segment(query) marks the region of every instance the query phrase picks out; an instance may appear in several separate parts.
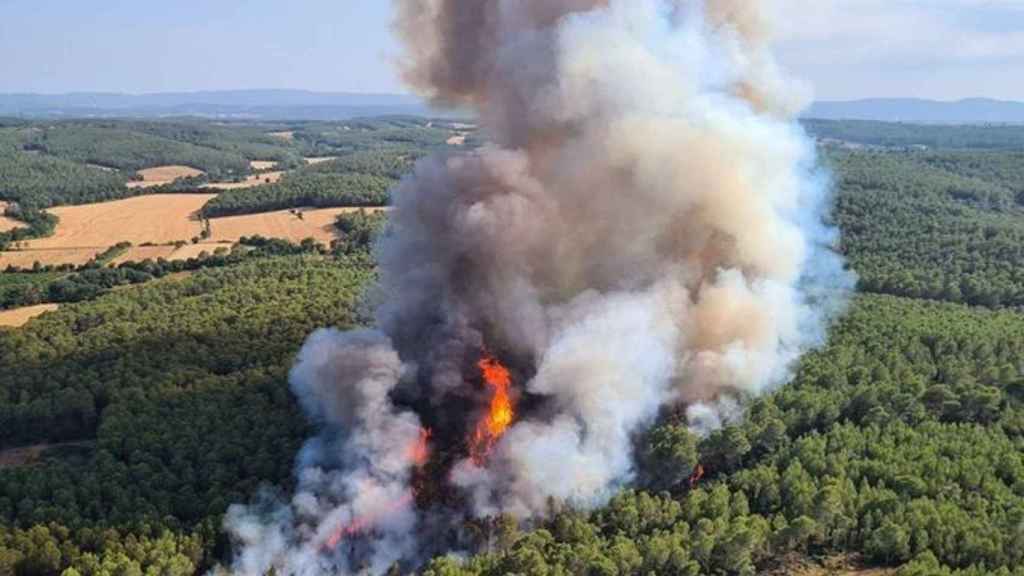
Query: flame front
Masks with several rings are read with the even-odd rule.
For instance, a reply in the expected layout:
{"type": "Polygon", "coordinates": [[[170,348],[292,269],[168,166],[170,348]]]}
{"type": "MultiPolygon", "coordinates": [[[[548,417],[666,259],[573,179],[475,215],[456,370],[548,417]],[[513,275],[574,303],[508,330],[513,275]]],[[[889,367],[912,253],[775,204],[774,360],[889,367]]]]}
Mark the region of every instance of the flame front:
{"type": "Polygon", "coordinates": [[[493,391],[487,416],[477,426],[470,444],[470,454],[474,462],[481,464],[485,461],[491,450],[496,443],[504,434],[513,421],[515,414],[512,399],[510,394],[511,382],[510,371],[495,358],[491,356],[485,356],[478,364],[485,383],[493,391]]]}
{"type": "MultiPolygon", "coordinates": [[[[375,525],[383,519],[414,503],[417,493],[413,490],[378,513],[354,518],[346,524],[338,526],[328,537],[322,545],[322,550],[327,553],[332,552],[344,540],[372,530],[375,525]]],[[[406,450],[406,456],[409,462],[416,468],[421,468],[427,464],[430,456],[430,443],[433,433],[429,428],[421,428],[416,442],[406,450]]]]}

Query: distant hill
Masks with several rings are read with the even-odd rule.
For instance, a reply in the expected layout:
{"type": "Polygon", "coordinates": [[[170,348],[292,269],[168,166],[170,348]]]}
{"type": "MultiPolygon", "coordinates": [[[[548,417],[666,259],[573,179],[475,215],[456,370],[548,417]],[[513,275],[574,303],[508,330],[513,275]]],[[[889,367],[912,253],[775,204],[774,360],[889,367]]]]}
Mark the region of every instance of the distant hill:
{"type": "Polygon", "coordinates": [[[1024,124],[1024,102],[1003,101],[990,99],[976,98],[950,102],[907,98],[895,98],[893,99],[869,99],[850,101],[823,101],[815,103],[802,115],[806,118],[838,120],[865,120],[927,124],[1024,124]]]}
{"type": "Polygon", "coordinates": [[[334,120],[362,116],[398,114],[443,115],[443,111],[432,110],[420,99],[407,95],[312,92],[299,90],[232,90],[227,91],[174,92],[136,95],[113,93],[75,93],[51,95],[31,94],[0,94],[0,116],[58,117],[62,116],[89,117],[135,117],[196,116],[222,118],[334,120]]]}
{"type": "MultiPolygon", "coordinates": [[[[418,97],[398,94],[371,94],[293,90],[227,90],[222,91],[174,92],[133,95],[116,93],[20,94],[0,94],[0,116],[53,117],[141,117],[198,116],[202,117],[277,120],[338,120],[361,116],[400,115],[422,115],[441,116],[461,114],[432,109],[418,97]]],[[[832,120],[862,120],[924,124],[1024,124],[1024,102],[1003,101],[978,98],[951,102],[905,98],[816,102],[803,114],[804,118],[832,120]]]]}

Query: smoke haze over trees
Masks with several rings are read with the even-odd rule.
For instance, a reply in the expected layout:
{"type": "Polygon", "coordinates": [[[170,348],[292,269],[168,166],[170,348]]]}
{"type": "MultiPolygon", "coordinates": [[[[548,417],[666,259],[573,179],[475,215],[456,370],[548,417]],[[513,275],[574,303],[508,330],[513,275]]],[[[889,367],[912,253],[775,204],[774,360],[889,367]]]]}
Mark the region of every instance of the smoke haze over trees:
{"type": "Polygon", "coordinates": [[[0,576],[260,574],[271,565],[305,576],[346,570],[439,576],[680,574],[726,576],[796,573],[827,558],[890,576],[1024,576],[1024,138],[1019,127],[804,121],[817,147],[788,119],[795,101],[763,56],[752,2],[714,2],[708,20],[743,32],[723,44],[708,39],[705,18],[669,12],[711,52],[686,63],[717,81],[661,91],[657,62],[682,83],[662,42],[672,28],[643,1],[523,1],[499,17],[480,1],[407,2],[414,32],[430,35],[409,71],[433,96],[481,107],[486,133],[454,146],[445,141],[460,124],[420,118],[384,118],[342,122],[0,121],[0,195],[36,235],[53,231],[43,207],[121,197],[134,166],[185,159],[241,168],[256,158],[298,167],[304,155],[338,158],[296,170],[294,182],[226,193],[207,208],[243,214],[294,205],[397,201],[390,214],[346,214],[335,225],[344,236],[329,249],[250,237],[236,251],[191,261],[0,272],[0,304],[58,295],[62,307],[16,329],[0,328],[0,576]],[[487,360],[507,364],[515,413],[507,431],[478,459],[467,450],[492,399],[478,373],[487,360]],[[857,276],[857,294],[826,333],[816,320],[792,326],[780,312],[823,313],[820,270],[842,274],[826,247],[836,248],[857,276]],[[526,41],[507,43],[498,31],[539,24],[526,41]],[[450,45],[434,32],[484,22],[450,45]],[[125,167],[117,173],[86,165],[92,157],[125,167]],[[620,61],[609,45],[636,47],[620,61]],[[37,130],[54,125],[48,149],[37,130]],[[588,12],[560,19],[560,10],[588,12]]]}

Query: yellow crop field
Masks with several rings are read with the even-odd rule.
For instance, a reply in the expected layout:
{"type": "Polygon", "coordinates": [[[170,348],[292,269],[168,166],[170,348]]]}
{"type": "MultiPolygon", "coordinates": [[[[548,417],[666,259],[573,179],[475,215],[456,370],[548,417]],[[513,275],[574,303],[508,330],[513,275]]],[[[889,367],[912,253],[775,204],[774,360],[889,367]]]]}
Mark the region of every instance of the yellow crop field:
{"type": "Polygon", "coordinates": [[[202,171],[191,167],[178,165],[168,165],[155,167],[138,171],[138,174],[144,179],[141,181],[135,181],[127,183],[128,188],[143,188],[163,185],[172,183],[175,179],[186,177],[192,177],[202,175],[202,171]]]}
{"type": "Polygon", "coordinates": [[[0,267],[12,265],[29,268],[36,260],[43,264],[83,264],[95,255],[120,242],[129,242],[136,245],[147,243],[166,243],[190,239],[201,234],[202,224],[196,216],[201,207],[215,195],[209,194],[158,194],[94,204],[53,208],[51,212],[60,218],[55,233],[50,237],[30,240],[20,243],[21,250],[0,253],[0,267]]]}
{"type": "Polygon", "coordinates": [[[280,180],[284,174],[283,170],[282,171],[268,172],[249,176],[244,180],[240,182],[224,182],[208,184],[202,187],[208,189],[229,190],[247,188],[268,184],[275,183],[280,180]]]}
{"type": "Polygon", "coordinates": [[[40,305],[32,306],[0,311],[0,327],[10,327],[14,328],[23,326],[30,320],[48,312],[59,309],[57,304],[42,304],[40,305]]]}
{"type": "Polygon", "coordinates": [[[7,206],[6,202],[0,202],[0,232],[4,232],[24,226],[24,224],[16,220],[3,216],[3,214],[7,206]]]}
{"type": "Polygon", "coordinates": [[[340,214],[358,211],[358,208],[327,208],[295,211],[285,210],[265,213],[215,218],[210,221],[211,233],[211,240],[215,242],[235,242],[243,236],[261,235],[265,237],[282,238],[297,242],[309,237],[326,244],[337,237],[334,225],[335,218],[340,214]]]}

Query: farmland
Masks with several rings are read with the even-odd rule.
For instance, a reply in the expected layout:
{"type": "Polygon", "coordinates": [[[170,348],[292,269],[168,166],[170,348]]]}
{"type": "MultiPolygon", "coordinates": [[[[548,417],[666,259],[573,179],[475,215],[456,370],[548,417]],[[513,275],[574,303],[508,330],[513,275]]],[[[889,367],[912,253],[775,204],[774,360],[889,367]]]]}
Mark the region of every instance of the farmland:
{"type": "Polygon", "coordinates": [[[360,208],[326,208],[303,210],[283,210],[253,214],[221,217],[210,219],[211,241],[215,243],[233,243],[246,236],[261,235],[274,238],[280,238],[296,242],[309,238],[328,245],[337,235],[334,223],[338,215],[358,211],[360,208]]]}
{"type": "Polygon", "coordinates": [[[387,204],[387,190],[416,158],[464,132],[448,124],[409,119],[364,120],[345,127],[330,123],[306,123],[295,127],[277,124],[217,124],[191,120],[170,122],[116,121],[69,121],[0,130],[0,176],[10,172],[15,178],[0,200],[20,205],[25,220],[0,217],[0,267],[83,266],[118,243],[131,244],[105,263],[114,266],[149,259],[186,259],[221,248],[229,248],[242,237],[258,235],[298,242],[308,237],[327,245],[336,237],[332,220],[346,208],[373,208],[387,204]],[[3,235],[17,229],[17,236],[3,235]]]}
{"type": "Polygon", "coordinates": [[[22,227],[25,225],[18,221],[3,215],[7,207],[7,203],[3,202],[0,202],[0,232],[4,232],[22,227]]]}
{"type": "MultiPolygon", "coordinates": [[[[637,483],[594,512],[556,511],[553,519],[528,528],[483,521],[474,530],[492,531],[464,562],[441,557],[428,565],[425,574],[568,573],[651,574],[1013,574],[1024,561],[1019,521],[1024,517],[1024,322],[1022,318],[1024,221],[1019,153],[1003,148],[861,149],[826,144],[821,155],[835,174],[835,220],[842,230],[839,246],[860,278],[859,293],[824,345],[794,366],[793,381],[749,404],[748,416],[707,437],[693,436],[678,414],[667,414],[637,440],[637,483]],[[689,483],[685,473],[700,462],[708,472],[699,483],[689,483]]],[[[229,504],[256,500],[263,486],[291,489],[294,459],[310,431],[286,382],[296,352],[311,331],[324,326],[352,327],[360,324],[359,296],[374,278],[369,233],[359,242],[331,249],[293,244],[305,238],[355,240],[358,225],[333,226],[353,205],[311,207],[310,198],[328,204],[373,196],[350,186],[306,188],[308,183],[390,182],[412,168],[415,155],[404,145],[332,127],[294,127],[297,156],[338,156],[316,165],[290,164],[279,183],[222,192],[162,193],[104,202],[68,202],[46,210],[60,217],[50,237],[20,240],[17,244],[98,242],[76,259],[107,257],[81,269],[0,273],[0,297],[33,306],[0,312],[0,417],[0,447],[14,464],[0,471],[0,569],[13,575],[99,573],[96,562],[109,563],[112,573],[159,573],[164,563],[178,562],[181,574],[201,574],[229,560],[221,520],[229,504]],[[66,443],[81,449],[38,453],[39,447],[66,443]],[[134,245],[109,251],[121,239],[134,245]]],[[[917,127],[927,141],[934,129],[917,127]]]]}
{"type": "Polygon", "coordinates": [[[58,305],[54,304],[41,304],[37,305],[10,310],[0,310],[0,327],[18,327],[22,326],[32,319],[44,314],[58,309],[58,305]]]}
{"type": "Polygon", "coordinates": [[[169,184],[180,178],[196,177],[202,175],[202,171],[187,166],[173,165],[168,166],[161,166],[139,170],[136,174],[142,178],[140,181],[133,181],[126,184],[131,188],[142,188],[151,187],[169,184]]]}
{"type": "Polygon", "coordinates": [[[157,244],[187,241],[202,234],[203,225],[197,216],[199,210],[215,195],[209,194],[154,194],[101,203],[54,208],[49,211],[60,219],[52,236],[19,242],[18,250],[0,253],[0,268],[11,264],[23,267],[32,265],[31,260],[37,260],[43,264],[83,263],[95,255],[118,243],[127,242],[134,244],[153,243],[157,244]]]}

